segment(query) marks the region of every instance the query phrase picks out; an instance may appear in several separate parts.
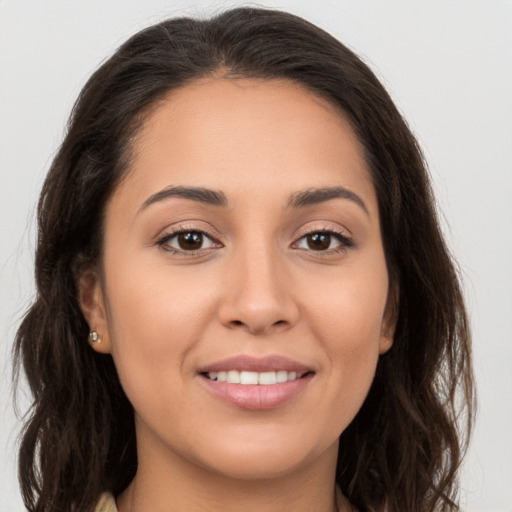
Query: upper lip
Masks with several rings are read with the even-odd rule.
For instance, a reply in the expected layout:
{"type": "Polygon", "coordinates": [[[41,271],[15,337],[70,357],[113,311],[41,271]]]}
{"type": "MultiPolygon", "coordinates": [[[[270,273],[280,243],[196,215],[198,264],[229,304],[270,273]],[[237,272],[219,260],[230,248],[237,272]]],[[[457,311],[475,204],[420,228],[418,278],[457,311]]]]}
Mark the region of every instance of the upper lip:
{"type": "Polygon", "coordinates": [[[208,364],[199,369],[199,373],[204,373],[235,370],[240,371],[266,372],[284,370],[290,372],[294,371],[298,374],[304,374],[313,371],[312,368],[286,357],[277,355],[273,355],[261,357],[257,357],[246,355],[239,355],[208,364]]]}

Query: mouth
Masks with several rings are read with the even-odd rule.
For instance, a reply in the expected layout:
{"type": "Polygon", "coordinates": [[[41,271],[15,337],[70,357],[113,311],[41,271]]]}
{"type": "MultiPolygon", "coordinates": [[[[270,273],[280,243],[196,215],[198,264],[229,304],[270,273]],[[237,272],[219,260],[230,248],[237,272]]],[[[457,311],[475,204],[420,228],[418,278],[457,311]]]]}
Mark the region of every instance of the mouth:
{"type": "Polygon", "coordinates": [[[244,370],[240,371],[236,370],[229,370],[225,371],[218,371],[206,372],[201,374],[211,380],[219,382],[226,382],[230,384],[253,385],[260,385],[264,386],[277,384],[297,380],[312,372],[307,372],[299,373],[295,371],[289,371],[283,370],[259,372],[244,370]]]}
{"type": "Polygon", "coordinates": [[[204,385],[211,393],[215,397],[235,407],[248,410],[256,410],[275,409],[289,402],[307,389],[315,374],[314,370],[300,363],[281,356],[270,356],[262,358],[247,356],[238,356],[211,364],[199,370],[199,375],[204,385]]]}

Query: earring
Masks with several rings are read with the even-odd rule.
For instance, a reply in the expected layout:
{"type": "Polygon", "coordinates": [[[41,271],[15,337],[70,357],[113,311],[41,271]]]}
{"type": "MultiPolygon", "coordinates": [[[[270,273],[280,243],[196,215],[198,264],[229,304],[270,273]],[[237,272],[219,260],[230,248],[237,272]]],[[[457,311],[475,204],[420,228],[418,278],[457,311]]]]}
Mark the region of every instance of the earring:
{"type": "Polygon", "coordinates": [[[89,343],[95,343],[100,344],[102,340],[101,339],[96,331],[90,331],[88,338],[89,343]]]}

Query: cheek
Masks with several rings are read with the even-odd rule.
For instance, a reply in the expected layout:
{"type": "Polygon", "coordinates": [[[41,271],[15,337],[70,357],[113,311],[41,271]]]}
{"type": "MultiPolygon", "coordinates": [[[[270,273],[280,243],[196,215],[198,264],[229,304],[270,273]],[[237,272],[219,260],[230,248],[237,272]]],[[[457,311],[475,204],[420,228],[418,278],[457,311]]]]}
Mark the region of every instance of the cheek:
{"type": "Polygon", "coordinates": [[[199,287],[197,281],[188,279],[183,273],[173,273],[167,268],[160,266],[156,267],[141,263],[128,267],[122,263],[107,268],[106,300],[109,334],[112,345],[112,354],[123,386],[130,399],[132,394],[152,396],[155,386],[165,389],[166,385],[179,386],[177,376],[183,372],[182,366],[187,354],[199,341],[212,315],[214,298],[206,286],[199,287]]]}
{"type": "Polygon", "coordinates": [[[323,350],[328,357],[330,370],[328,377],[333,384],[330,388],[330,393],[326,396],[325,407],[335,404],[335,409],[343,415],[338,424],[345,428],[362,404],[373,380],[378,359],[382,332],[382,323],[387,297],[388,280],[385,266],[376,263],[375,267],[363,265],[362,270],[355,268],[349,268],[334,279],[324,281],[324,287],[321,293],[309,293],[310,300],[306,309],[310,325],[314,331],[314,336],[323,346],[323,350]]]}
{"type": "Polygon", "coordinates": [[[324,279],[322,289],[303,291],[304,296],[308,297],[308,303],[305,307],[305,311],[313,317],[310,324],[318,330],[318,337],[330,345],[330,352],[343,352],[348,356],[354,356],[369,349],[377,349],[381,338],[383,317],[386,305],[388,288],[388,280],[385,265],[377,263],[373,265],[363,265],[344,268],[336,275],[329,279],[324,279]]]}

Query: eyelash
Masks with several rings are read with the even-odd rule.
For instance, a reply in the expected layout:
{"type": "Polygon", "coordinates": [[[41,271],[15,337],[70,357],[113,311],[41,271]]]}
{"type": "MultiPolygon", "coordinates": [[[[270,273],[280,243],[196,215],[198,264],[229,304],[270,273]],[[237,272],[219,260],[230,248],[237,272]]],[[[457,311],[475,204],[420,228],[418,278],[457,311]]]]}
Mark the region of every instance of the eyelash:
{"type": "Polygon", "coordinates": [[[339,242],[339,246],[334,248],[323,250],[316,250],[311,248],[307,249],[299,249],[301,250],[310,251],[322,255],[326,255],[337,254],[345,252],[354,246],[354,241],[343,232],[332,228],[322,228],[318,229],[309,230],[301,234],[299,238],[292,244],[297,245],[301,241],[307,239],[308,236],[317,235],[325,235],[335,239],[339,242]]]}
{"type": "Polygon", "coordinates": [[[166,245],[173,239],[177,237],[181,234],[200,234],[203,238],[209,239],[215,247],[222,247],[223,245],[207,232],[203,230],[191,227],[183,226],[173,231],[165,234],[156,241],[156,244],[163,250],[175,254],[180,254],[192,256],[199,254],[209,249],[201,248],[194,250],[177,249],[166,245]]]}
{"type": "MultiPolygon", "coordinates": [[[[192,256],[200,254],[213,248],[219,248],[224,246],[218,240],[207,232],[196,228],[183,226],[169,233],[165,234],[155,242],[164,251],[176,254],[192,256]],[[212,242],[212,247],[205,248],[201,247],[196,250],[177,249],[167,245],[170,241],[179,236],[181,234],[198,234],[212,242]]],[[[316,235],[325,235],[334,238],[339,242],[339,246],[331,249],[319,250],[295,247],[299,250],[310,251],[322,255],[336,254],[346,251],[354,246],[354,241],[343,232],[331,228],[325,229],[321,228],[303,232],[292,245],[292,248],[309,236],[316,235]]]]}

